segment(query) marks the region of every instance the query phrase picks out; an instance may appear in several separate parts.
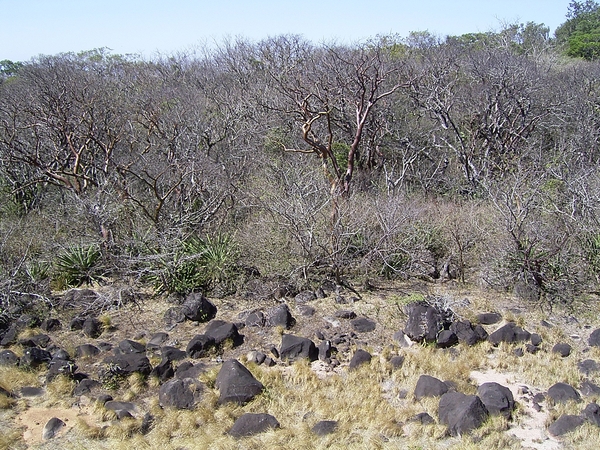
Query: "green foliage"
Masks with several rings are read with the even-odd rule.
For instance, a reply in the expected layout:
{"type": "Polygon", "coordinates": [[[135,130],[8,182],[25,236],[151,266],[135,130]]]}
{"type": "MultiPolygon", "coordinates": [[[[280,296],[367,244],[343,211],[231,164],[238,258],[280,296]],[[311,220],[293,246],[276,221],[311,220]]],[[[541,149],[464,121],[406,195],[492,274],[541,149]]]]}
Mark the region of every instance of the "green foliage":
{"type": "Polygon", "coordinates": [[[340,168],[345,168],[348,163],[348,154],[350,150],[350,146],[342,142],[334,142],[332,145],[332,150],[334,154],[337,163],[340,168]]]}
{"type": "Polygon", "coordinates": [[[91,284],[102,280],[102,269],[100,265],[101,255],[100,249],[97,245],[93,244],[88,246],[77,246],[68,249],[59,254],[54,262],[54,273],[53,280],[57,288],[77,287],[86,284],[91,284]]]}
{"type": "Polygon", "coordinates": [[[591,60],[597,59],[600,55],[600,6],[596,1],[588,0],[585,2],[572,1],[569,7],[568,20],[557,29],[555,33],[557,42],[563,47],[566,55],[573,57],[591,60]]]}
{"type": "Polygon", "coordinates": [[[175,293],[184,294],[202,290],[207,291],[222,283],[231,283],[236,272],[238,252],[232,237],[224,234],[219,234],[213,238],[209,236],[203,239],[196,236],[191,237],[181,243],[173,258],[165,257],[160,257],[155,260],[147,278],[153,285],[156,293],[175,293]]]}

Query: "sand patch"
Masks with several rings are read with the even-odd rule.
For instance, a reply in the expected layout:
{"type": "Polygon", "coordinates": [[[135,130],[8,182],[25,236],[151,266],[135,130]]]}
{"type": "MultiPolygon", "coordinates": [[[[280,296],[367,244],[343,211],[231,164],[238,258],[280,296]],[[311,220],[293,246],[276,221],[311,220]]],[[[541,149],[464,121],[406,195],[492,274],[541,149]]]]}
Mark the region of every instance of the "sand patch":
{"type": "Polygon", "coordinates": [[[95,420],[87,409],[75,408],[45,408],[33,407],[18,415],[15,420],[16,425],[24,429],[23,438],[27,444],[32,445],[42,442],[42,434],[44,427],[49,420],[55,417],[63,421],[65,425],[59,432],[57,436],[63,435],[73,428],[80,418],[90,425],[95,425],[95,420]]]}

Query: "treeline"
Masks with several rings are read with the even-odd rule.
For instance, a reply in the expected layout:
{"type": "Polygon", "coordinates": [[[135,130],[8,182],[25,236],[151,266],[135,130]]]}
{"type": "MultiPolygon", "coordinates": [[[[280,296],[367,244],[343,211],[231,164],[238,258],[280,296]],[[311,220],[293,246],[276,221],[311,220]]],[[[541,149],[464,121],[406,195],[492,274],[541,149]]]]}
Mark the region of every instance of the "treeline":
{"type": "Polygon", "coordinates": [[[595,292],[600,281],[600,181],[598,168],[600,128],[600,68],[597,63],[566,57],[543,25],[512,25],[497,33],[481,33],[441,39],[427,33],[412,33],[406,40],[391,35],[355,45],[314,44],[296,36],[281,36],[258,42],[231,39],[214,48],[145,60],[101,50],[41,57],[4,69],[0,89],[0,230],[0,273],[5,304],[20,294],[121,277],[152,283],[157,291],[182,292],[203,289],[217,295],[243,291],[251,279],[283,279],[299,286],[327,276],[369,283],[378,278],[417,277],[432,280],[459,279],[514,291],[530,301],[571,302],[575,296],[595,292]]]}

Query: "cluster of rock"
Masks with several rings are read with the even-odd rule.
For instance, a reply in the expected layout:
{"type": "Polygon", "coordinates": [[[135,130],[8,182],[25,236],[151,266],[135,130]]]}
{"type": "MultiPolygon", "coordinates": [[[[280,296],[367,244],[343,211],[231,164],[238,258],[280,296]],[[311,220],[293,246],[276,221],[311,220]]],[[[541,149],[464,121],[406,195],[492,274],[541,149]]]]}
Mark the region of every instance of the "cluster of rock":
{"type": "MultiPolygon", "coordinates": [[[[48,333],[61,329],[63,325],[56,319],[48,319],[41,322],[30,316],[23,316],[17,321],[0,329],[0,345],[7,346],[18,343],[26,348],[20,358],[8,348],[0,352],[0,365],[18,365],[22,367],[47,367],[46,380],[50,381],[61,375],[78,381],[73,395],[90,395],[122,377],[136,373],[155,377],[160,381],[159,402],[163,408],[194,409],[208,388],[198,378],[206,369],[204,362],[190,362],[221,352],[224,346],[237,347],[245,341],[240,331],[268,327],[292,328],[296,322],[285,302],[270,308],[245,311],[236,323],[216,319],[217,307],[201,294],[190,294],[181,305],[172,307],[163,315],[167,331],[186,320],[206,324],[204,330],[190,339],[184,350],[165,344],[170,336],[166,331],[153,334],[145,345],[125,338],[115,346],[97,341],[76,346],[74,357],[54,345],[49,335],[45,333],[18,340],[18,333],[26,327],[38,327],[48,333]],[[81,358],[102,358],[102,367],[96,380],[88,374],[79,372],[77,362],[81,358]],[[160,354],[161,362],[154,367],[150,362],[148,355],[160,354]]],[[[488,335],[483,325],[498,324],[502,319],[498,313],[479,314],[476,325],[466,320],[454,320],[453,315],[426,301],[408,305],[406,327],[394,335],[394,339],[402,346],[415,342],[433,343],[441,349],[461,343],[471,346],[485,340],[496,346],[502,343],[523,343],[527,352],[535,353],[541,349],[541,337],[509,322],[488,335]]],[[[427,397],[439,397],[438,422],[447,426],[450,434],[461,435],[478,427],[491,415],[500,414],[510,419],[515,406],[512,391],[496,382],[479,385],[476,396],[455,391],[452,384],[424,374],[418,380],[414,393],[417,400],[427,397]]],[[[321,331],[317,333],[318,344],[308,338],[284,332],[279,347],[254,350],[248,354],[248,361],[269,366],[304,359],[311,361],[320,360],[331,366],[341,364],[335,357],[336,346],[347,346],[358,338],[357,333],[369,333],[377,329],[376,321],[358,316],[351,310],[338,310],[334,320],[348,320],[353,331],[331,335],[327,340],[321,331]]],[[[239,360],[231,359],[223,362],[215,381],[220,404],[231,402],[242,404],[249,402],[263,391],[264,387],[239,360]]],[[[243,414],[228,432],[233,436],[240,437],[280,427],[277,419],[268,414],[243,414]]],[[[549,433],[561,435],[588,421],[600,427],[600,408],[594,403],[589,403],[578,416],[563,416],[550,426],[549,433]]],[[[140,416],[140,408],[133,403],[116,401],[108,395],[99,393],[96,398],[119,419],[140,416]]],[[[558,383],[550,388],[544,397],[536,399],[538,403],[547,398],[552,402],[581,401],[581,394],[569,385],[558,383]]],[[[97,317],[84,317],[70,322],[69,329],[78,330],[91,339],[98,339],[103,329],[97,317]]],[[[371,361],[372,355],[363,349],[357,349],[349,360],[348,369],[353,370],[371,361]]],[[[325,420],[316,424],[312,430],[317,436],[335,432],[338,422],[325,420]]],[[[44,436],[51,439],[63,425],[57,418],[47,424],[44,436]]],[[[587,380],[579,389],[583,395],[600,394],[600,388],[587,380]]],[[[585,374],[600,370],[599,366],[593,359],[580,363],[580,370],[585,374]]],[[[298,302],[303,313],[310,315],[309,303],[317,297],[305,294],[298,302]]],[[[567,358],[571,352],[568,344],[558,344],[551,350],[567,358]]],[[[590,345],[600,347],[600,330],[595,330],[589,338],[590,345]]],[[[143,418],[141,430],[149,431],[154,419],[147,413],[143,418]]],[[[423,424],[436,422],[426,412],[413,418],[423,424]]],[[[393,368],[402,367],[403,355],[394,355],[389,361],[393,368]]],[[[14,396],[20,393],[0,392],[1,395],[14,396]]]]}

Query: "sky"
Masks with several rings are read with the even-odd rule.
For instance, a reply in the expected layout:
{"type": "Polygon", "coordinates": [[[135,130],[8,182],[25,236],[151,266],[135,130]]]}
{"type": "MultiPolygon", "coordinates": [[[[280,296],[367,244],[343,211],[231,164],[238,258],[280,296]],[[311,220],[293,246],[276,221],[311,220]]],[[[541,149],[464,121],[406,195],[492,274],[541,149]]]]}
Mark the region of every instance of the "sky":
{"type": "Polygon", "coordinates": [[[316,43],[336,41],[342,43],[353,43],[380,35],[396,34],[405,38],[412,31],[428,31],[439,36],[458,35],[473,32],[498,31],[506,23],[543,23],[550,28],[551,35],[565,20],[570,0],[294,0],[76,0],[0,0],[0,60],[27,61],[37,56],[106,48],[117,54],[136,54],[149,58],[158,55],[189,51],[204,45],[214,45],[228,38],[243,37],[254,41],[282,34],[299,34],[316,43]]]}

